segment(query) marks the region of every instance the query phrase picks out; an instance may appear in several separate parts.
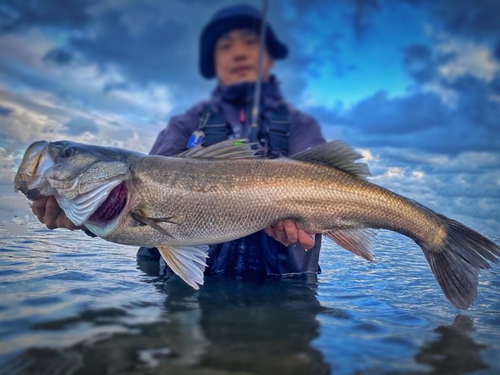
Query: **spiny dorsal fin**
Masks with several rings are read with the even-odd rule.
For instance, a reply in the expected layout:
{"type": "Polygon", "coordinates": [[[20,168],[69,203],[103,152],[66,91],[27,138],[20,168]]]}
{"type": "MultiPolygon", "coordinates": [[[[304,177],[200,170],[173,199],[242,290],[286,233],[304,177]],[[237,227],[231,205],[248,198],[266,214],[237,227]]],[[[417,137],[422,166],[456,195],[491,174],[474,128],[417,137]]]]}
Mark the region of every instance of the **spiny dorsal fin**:
{"type": "Polygon", "coordinates": [[[235,159],[258,158],[262,157],[263,155],[262,151],[257,143],[249,143],[243,139],[231,139],[206,147],[200,145],[176,155],[177,157],[190,158],[207,158],[230,159],[235,159]]]}
{"type": "Polygon", "coordinates": [[[355,161],[363,157],[355,151],[348,145],[340,141],[334,141],[332,142],[326,142],[315,147],[301,152],[291,156],[291,159],[306,162],[324,165],[325,166],[341,170],[356,177],[363,179],[371,175],[369,171],[368,166],[364,163],[355,163],[355,161]]]}

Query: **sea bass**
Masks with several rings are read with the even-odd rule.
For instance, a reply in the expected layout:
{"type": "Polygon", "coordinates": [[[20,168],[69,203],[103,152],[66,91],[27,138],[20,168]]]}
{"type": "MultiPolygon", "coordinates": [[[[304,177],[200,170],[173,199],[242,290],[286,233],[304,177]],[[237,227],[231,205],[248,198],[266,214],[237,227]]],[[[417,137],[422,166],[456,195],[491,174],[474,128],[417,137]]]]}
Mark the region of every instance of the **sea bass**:
{"type": "Polygon", "coordinates": [[[370,228],[391,230],[409,237],[420,246],[444,294],[453,305],[461,309],[467,309],[476,297],[479,269],[491,268],[487,261],[498,263],[500,246],[462,224],[437,213],[409,199],[369,182],[366,178],[369,174],[367,166],[357,161],[361,156],[343,142],[328,142],[287,158],[263,159],[252,145],[232,140],[208,147],[199,146],[174,157],[151,156],[120,149],[80,144],[67,141],[34,143],[27,149],[15,179],[15,191],[20,191],[32,200],[42,195],[53,195],[69,219],[76,225],[83,225],[94,234],[108,241],[130,245],[157,247],[169,267],[195,290],[202,284],[207,254],[199,245],[215,244],[243,237],[284,219],[294,219],[300,228],[312,233],[322,233],[344,248],[370,261],[375,261],[370,246],[370,228]]]}

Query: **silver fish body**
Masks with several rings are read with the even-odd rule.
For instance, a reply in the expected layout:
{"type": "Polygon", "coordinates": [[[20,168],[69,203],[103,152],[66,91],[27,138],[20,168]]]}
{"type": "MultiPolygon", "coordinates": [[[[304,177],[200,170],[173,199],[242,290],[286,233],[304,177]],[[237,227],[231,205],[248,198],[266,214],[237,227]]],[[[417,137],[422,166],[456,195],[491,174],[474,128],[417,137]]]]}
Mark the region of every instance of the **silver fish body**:
{"type": "Polygon", "coordinates": [[[152,246],[162,243],[192,245],[219,243],[242,237],[255,232],[279,220],[290,218],[296,220],[302,229],[316,233],[343,229],[382,228],[410,234],[415,238],[422,239],[436,232],[437,220],[431,213],[412,202],[389,191],[336,169],[289,159],[257,160],[248,159],[226,160],[163,158],[152,161],[153,157],[146,157],[131,169],[133,177],[129,186],[139,198],[140,203],[135,208],[145,211],[149,217],[171,217],[171,221],[160,224],[170,236],[165,235],[151,227],[133,226],[134,219],[130,217],[129,225],[123,225],[120,232],[117,228],[105,238],[115,242],[124,241],[128,244],[152,246]],[[421,226],[424,221],[429,222],[426,229],[421,226]]]}
{"type": "Polygon", "coordinates": [[[289,158],[259,159],[249,145],[234,145],[228,142],[204,149],[200,147],[175,157],[148,156],[117,149],[111,149],[56,141],[41,148],[40,142],[28,150],[16,177],[15,187],[27,195],[39,188],[44,195],[54,194],[63,209],[76,224],[83,224],[95,234],[109,241],[123,244],[158,247],[162,255],[175,272],[194,287],[203,282],[204,254],[195,246],[223,242],[249,235],[279,220],[294,219],[302,229],[314,233],[323,233],[343,247],[371,261],[375,259],[369,249],[370,239],[367,228],[392,230],[410,237],[421,247],[445,295],[456,307],[467,308],[476,296],[478,270],[490,267],[487,261],[498,262],[500,247],[478,233],[415,202],[369,182],[364,178],[368,173],[366,165],[354,162],[360,156],[340,141],[327,143],[289,158]],[[38,167],[33,161],[38,153],[38,167]],[[42,164],[42,173],[36,170],[42,164]]]}

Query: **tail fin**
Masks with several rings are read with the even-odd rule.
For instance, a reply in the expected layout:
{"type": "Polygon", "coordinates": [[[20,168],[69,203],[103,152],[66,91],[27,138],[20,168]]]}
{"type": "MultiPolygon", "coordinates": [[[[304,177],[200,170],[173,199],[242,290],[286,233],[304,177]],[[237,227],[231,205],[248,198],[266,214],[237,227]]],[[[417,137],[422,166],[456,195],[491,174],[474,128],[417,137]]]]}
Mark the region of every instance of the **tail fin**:
{"type": "Polygon", "coordinates": [[[476,297],[477,291],[479,270],[490,268],[489,263],[484,258],[497,264],[499,260],[495,257],[500,255],[500,246],[475,231],[456,221],[441,215],[437,215],[443,219],[447,232],[441,248],[434,248],[424,243],[419,243],[430,266],[437,280],[447,299],[456,307],[460,309],[467,309],[472,303],[476,297]]]}

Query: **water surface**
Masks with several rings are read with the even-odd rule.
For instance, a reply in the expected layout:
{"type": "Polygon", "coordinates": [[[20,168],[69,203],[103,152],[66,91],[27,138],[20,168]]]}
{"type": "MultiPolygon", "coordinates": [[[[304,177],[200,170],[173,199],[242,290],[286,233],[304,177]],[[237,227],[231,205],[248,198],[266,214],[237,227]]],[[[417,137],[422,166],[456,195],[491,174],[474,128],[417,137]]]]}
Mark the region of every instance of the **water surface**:
{"type": "MultiPolygon", "coordinates": [[[[137,262],[134,248],[117,245],[90,238],[82,233],[62,230],[50,231],[30,220],[26,233],[12,235],[3,224],[0,229],[0,374],[354,374],[500,374],[500,269],[497,265],[481,274],[478,300],[470,310],[460,311],[451,306],[443,296],[419,248],[407,238],[388,232],[380,232],[374,249],[379,263],[370,264],[337,247],[328,240],[324,242],[321,259],[323,273],[316,279],[284,279],[255,282],[232,280],[209,279],[198,293],[177,280],[166,280],[163,266],[156,262],[137,262]]],[[[500,237],[487,233],[495,241],[500,242],[500,237]]]]}

